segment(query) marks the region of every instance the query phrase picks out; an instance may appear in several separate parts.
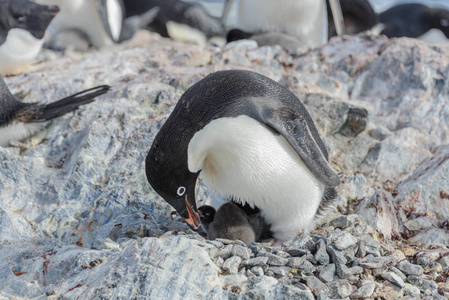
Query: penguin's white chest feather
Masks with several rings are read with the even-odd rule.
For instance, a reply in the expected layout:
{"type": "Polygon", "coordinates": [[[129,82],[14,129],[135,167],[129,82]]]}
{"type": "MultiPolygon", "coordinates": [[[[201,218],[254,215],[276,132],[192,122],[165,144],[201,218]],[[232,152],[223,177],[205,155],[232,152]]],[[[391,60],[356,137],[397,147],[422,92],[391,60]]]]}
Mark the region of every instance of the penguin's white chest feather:
{"type": "Polygon", "coordinates": [[[240,201],[259,208],[266,221],[271,224],[271,229],[277,239],[284,240],[292,238],[300,232],[312,229],[314,217],[324,193],[324,187],[308,169],[284,137],[276,134],[257,121],[247,116],[243,115],[235,118],[222,118],[214,120],[195,134],[188,146],[188,167],[191,172],[202,170],[202,176],[208,186],[223,198],[233,197],[236,201],[240,201]]]}
{"type": "MultiPolygon", "coordinates": [[[[87,34],[92,44],[98,48],[110,46],[114,43],[107,33],[102,20],[96,8],[96,0],[56,0],[39,0],[39,3],[46,4],[55,4],[61,6],[61,12],[52,20],[51,27],[54,31],[59,32],[69,29],[77,29],[87,34]]],[[[114,39],[118,40],[121,31],[122,21],[122,12],[120,6],[116,0],[107,0],[105,3],[108,9],[107,21],[114,39]]]]}
{"type": "Polygon", "coordinates": [[[237,21],[236,27],[246,31],[257,33],[258,32],[279,32],[294,36],[305,46],[316,47],[326,43],[328,35],[327,28],[327,14],[325,0],[240,0],[239,3],[237,21]]]}
{"type": "Polygon", "coordinates": [[[34,62],[34,60],[39,53],[42,47],[44,41],[36,38],[29,32],[23,29],[15,28],[9,30],[5,42],[0,47],[0,74],[5,75],[10,75],[19,73],[25,69],[34,62]]]}
{"type": "Polygon", "coordinates": [[[43,126],[42,123],[31,123],[15,122],[10,125],[0,128],[0,147],[6,147],[10,146],[10,143],[20,141],[34,134],[43,126]]]}

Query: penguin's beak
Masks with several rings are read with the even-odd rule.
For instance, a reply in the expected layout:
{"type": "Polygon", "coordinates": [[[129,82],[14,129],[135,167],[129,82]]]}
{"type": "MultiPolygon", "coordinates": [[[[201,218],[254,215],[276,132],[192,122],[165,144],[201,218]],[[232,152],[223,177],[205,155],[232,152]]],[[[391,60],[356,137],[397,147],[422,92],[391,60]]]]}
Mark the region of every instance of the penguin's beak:
{"type": "Polygon", "coordinates": [[[48,6],[47,10],[51,15],[55,16],[60,12],[60,8],[58,6],[52,5],[54,6],[48,6]]]}
{"type": "Polygon", "coordinates": [[[185,199],[185,203],[186,207],[185,211],[181,214],[181,216],[188,225],[195,230],[196,230],[200,227],[201,223],[200,217],[198,213],[195,209],[195,206],[190,204],[186,195],[185,199]]]}

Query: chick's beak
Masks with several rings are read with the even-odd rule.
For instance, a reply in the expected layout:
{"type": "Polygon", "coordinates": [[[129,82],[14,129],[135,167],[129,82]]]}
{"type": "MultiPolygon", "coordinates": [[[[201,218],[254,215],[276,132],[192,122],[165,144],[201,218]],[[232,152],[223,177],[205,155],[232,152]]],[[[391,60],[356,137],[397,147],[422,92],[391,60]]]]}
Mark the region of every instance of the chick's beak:
{"type": "Polygon", "coordinates": [[[185,200],[186,208],[188,215],[188,217],[187,218],[183,217],[184,221],[195,230],[196,230],[200,227],[201,223],[200,217],[199,215],[189,203],[186,195],[185,200]]]}

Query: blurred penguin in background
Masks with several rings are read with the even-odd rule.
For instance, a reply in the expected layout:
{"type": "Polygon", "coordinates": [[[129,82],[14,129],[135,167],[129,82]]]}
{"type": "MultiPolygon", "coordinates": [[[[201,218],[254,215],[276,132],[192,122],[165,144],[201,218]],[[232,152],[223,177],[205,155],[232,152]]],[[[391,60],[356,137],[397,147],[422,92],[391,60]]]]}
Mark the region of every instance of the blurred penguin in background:
{"type": "MultiPolygon", "coordinates": [[[[334,15],[333,21],[339,34],[343,34],[344,30],[344,25],[340,5],[338,0],[328,0],[328,9],[325,0],[294,0],[296,1],[282,0],[278,1],[272,0],[240,0],[237,9],[237,17],[235,28],[228,33],[227,40],[229,42],[240,39],[249,38],[257,41],[259,46],[270,45],[279,45],[285,48],[295,48],[299,46],[307,47],[311,48],[320,46],[328,42],[328,11],[334,15]]],[[[225,4],[223,15],[223,21],[225,23],[234,0],[227,0],[225,4]]]]}
{"type": "Polygon", "coordinates": [[[328,23],[326,5],[325,0],[240,0],[238,4],[236,26],[236,28],[252,33],[266,33],[270,32],[283,33],[296,38],[303,46],[312,47],[317,47],[326,43],[328,36],[328,23]]]}
{"type": "Polygon", "coordinates": [[[55,6],[40,5],[27,0],[0,0],[0,74],[4,76],[17,74],[22,72],[28,68],[34,61],[43,46],[45,32],[52,19],[59,13],[59,8],[55,6]]]}
{"type": "Polygon", "coordinates": [[[130,17],[141,14],[156,7],[160,9],[153,22],[147,23],[146,29],[159,33],[163,37],[167,37],[185,42],[193,43],[201,45],[205,45],[211,38],[218,37],[224,37],[225,30],[220,18],[211,16],[200,3],[190,3],[178,0],[124,0],[124,5],[126,12],[126,16],[130,17]]]}
{"type": "Polygon", "coordinates": [[[442,8],[432,8],[422,4],[416,3],[409,3],[391,7],[380,14],[379,18],[384,27],[383,31],[381,33],[390,38],[395,37],[406,37],[417,38],[428,41],[435,42],[448,42],[449,36],[449,10],[442,8]],[[435,37],[430,37],[431,34],[435,37]]]}
{"type": "Polygon", "coordinates": [[[36,0],[43,4],[53,4],[57,5],[61,8],[61,12],[53,21],[50,26],[52,35],[51,39],[48,43],[48,48],[56,50],[63,50],[69,47],[81,51],[87,50],[91,46],[98,48],[108,47],[112,45],[129,39],[141,28],[153,20],[159,10],[155,9],[133,18],[126,18],[123,0],[36,0]]]}
{"type": "MultiPolygon", "coordinates": [[[[379,19],[378,15],[373,8],[368,0],[339,0],[344,21],[344,34],[353,35],[369,30],[375,26],[379,23],[379,19]]],[[[329,0],[325,0],[327,1],[328,26],[328,32],[329,38],[337,35],[337,31],[335,27],[333,15],[330,8],[329,0]]]]}

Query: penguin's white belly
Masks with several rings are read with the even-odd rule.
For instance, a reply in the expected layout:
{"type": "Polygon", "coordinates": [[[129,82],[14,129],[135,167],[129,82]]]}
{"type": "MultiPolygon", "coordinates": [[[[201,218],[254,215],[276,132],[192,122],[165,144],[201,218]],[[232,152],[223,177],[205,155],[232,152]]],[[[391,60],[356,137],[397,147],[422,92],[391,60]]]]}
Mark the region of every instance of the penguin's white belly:
{"type": "Polygon", "coordinates": [[[4,43],[0,47],[0,74],[4,76],[7,75],[11,75],[19,73],[25,69],[34,62],[34,60],[41,50],[43,43],[43,39],[40,40],[36,38],[29,32],[22,29],[15,28],[8,31],[8,34],[4,43]]]}
{"type": "MultiPolygon", "coordinates": [[[[91,43],[98,48],[109,46],[114,43],[107,33],[100,16],[96,8],[95,0],[79,0],[75,1],[71,0],[59,0],[59,4],[61,7],[61,11],[53,20],[51,24],[52,30],[59,32],[66,30],[70,30],[77,29],[83,32],[88,36],[91,43]]],[[[117,34],[117,26],[121,27],[121,23],[119,24],[113,24],[112,27],[113,34],[117,34]]]]}
{"type": "Polygon", "coordinates": [[[325,2],[322,0],[258,0],[240,0],[239,3],[236,27],[249,32],[279,32],[294,36],[299,39],[304,46],[315,47],[326,43],[328,34],[327,29],[327,14],[325,2]]]}
{"type": "Polygon", "coordinates": [[[315,215],[324,192],[324,187],[307,168],[285,138],[274,133],[254,119],[244,115],[234,118],[223,118],[212,121],[200,131],[195,134],[189,144],[188,151],[188,167],[191,172],[202,170],[202,176],[209,187],[222,197],[227,198],[232,197],[237,200],[259,208],[266,221],[271,224],[271,229],[277,239],[284,240],[292,238],[300,232],[312,229],[315,215]]]}
{"type": "Polygon", "coordinates": [[[10,146],[10,143],[20,141],[34,134],[39,129],[42,127],[42,123],[28,123],[26,124],[22,122],[15,122],[8,126],[0,128],[0,147],[6,147],[10,146]]]}

